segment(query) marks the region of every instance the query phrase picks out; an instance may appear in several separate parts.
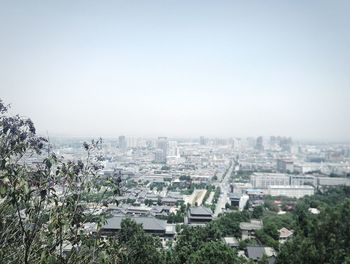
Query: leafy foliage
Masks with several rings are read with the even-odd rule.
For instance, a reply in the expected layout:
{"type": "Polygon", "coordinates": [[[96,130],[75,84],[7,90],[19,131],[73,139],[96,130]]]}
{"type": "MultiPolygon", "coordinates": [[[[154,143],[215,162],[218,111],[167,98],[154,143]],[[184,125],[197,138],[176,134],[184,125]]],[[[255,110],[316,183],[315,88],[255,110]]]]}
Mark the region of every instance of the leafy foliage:
{"type": "Polygon", "coordinates": [[[190,255],[189,260],[185,263],[192,264],[201,263],[205,264],[218,263],[240,263],[238,259],[238,258],[233,250],[221,242],[208,242],[203,245],[199,250],[190,255]]]}
{"type": "MultiPolygon", "coordinates": [[[[51,151],[51,147],[47,139],[37,136],[33,122],[29,119],[18,116],[11,116],[7,115],[8,107],[0,101],[0,211],[0,258],[3,263],[47,263],[64,262],[71,263],[79,261],[87,262],[96,261],[105,254],[106,244],[98,235],[93,239],[84,229],[84,223],[89,219],[85,213],[86,203],[82,199],[82,195],[99,186],[94,186],[94,179],[98,177],[96,173],[100,167],[98,153],[102,140],[93,141],[89,144],[85,142],[83,146],[86,152],[86,159],[77,161],[65,161],[51,151]],[[64,250],[67,245],[71,248],[71,253],[65,254],[64,250]],[[35,157],[36,162],[27,162],[35,157]]],[[[104,219],[102,216],[96,220],[99,227],[103,224],[104,219]]]]}
{"type": "Polygon", "coordinates": [[[296,220],[296,233],[294,238],[283,246],[277,260],[280,263],[350,263],[350,224],[347,220],[350,216],[350,187],[341,187],[339,188],[326,190],[323,194],[318,194],[313,197],[309,197],[302,200],[298,203],[295,214],[296,220]],[[318,205],[321,210],[320,215],[314,215],[309,212],[310,205],[318,205]]]}
{"type": "Polygon", "coordinates": [[[263,206],[256,206],[253,210],[252,216],[253,218],[260,219],[263,215],[263,210],[264,210],[263,206]]]}
{"type": "Polygon", "coordinates": [[[120,233],[115,237],[119,242],[122,249],[120,256],[122,263],[139,264],[149,263],[150,264],[155,263],[159,263],[161,260],[161,255],[157,249],[161,247],[160,241],[152,236],[145,233],[141,225],[136,224],[135,222],[130,219],[126,219],[122,221],[120,233]]]}
{"type": "Polygon", "coordinates": [[[219,218],[211,223],[214,227],[218,229],[223,236],[231,236],[240,237],[241,235],[240,227],[239,226],[240,222],[248,221],[249,217],[247,214],[238,212],[231,212],[233,213],[228,213],[224,215],[223,215],[219,218]]]}
{"type": "Polygon", "coordinates": [[[178,236],[177,242],[175,246],[174,263],[185,263],[188,259],[190,255],[200,249],[203,244],[210,241],[216,241],[220,239],[221,235],[218,229],[211,225],[208,225],[204,227],[194,227],[184,226],[183,229],[178,236]]]}

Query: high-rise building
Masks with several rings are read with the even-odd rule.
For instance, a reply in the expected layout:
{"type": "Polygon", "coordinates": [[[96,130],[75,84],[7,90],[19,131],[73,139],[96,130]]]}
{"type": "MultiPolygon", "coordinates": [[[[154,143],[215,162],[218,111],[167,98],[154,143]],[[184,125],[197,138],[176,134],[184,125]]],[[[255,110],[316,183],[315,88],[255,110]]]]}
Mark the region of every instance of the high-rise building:
{"type": "Polygon", "coordinates": [[[132,136],[128,136],[126,139],[126,142],[127,148],[136,148],[137,146],[137,138],[132,136]]]}
{"type": "Polygon", "coordinates": [[[287,152],[291,152],[292,148],[292,139],[291,137],[287,138],[288,137],[283,137],[282,139],[281,137],[279,144],[282,150],[287,152]]]}
{"type": "Polygon", "coordinates": [[[168,142],[167,137],[158,137],[157,144],[157,148],[162,149],[165,154],[167,154],[168,150],[168,142]]]}
{"type": "Polygon", "coordinates": [[[200,141],[200,145],[207,145],[208,141],[208,139],[203,136],[201,136],[199,140],[200,141]]]}
{"type": "Polygon", "coordinates": [[[127,148],[127,144],[125,136],[119,136],[119,148],[125,150],[127,148]]]}
{"type": "Polygon", "coordinates": [[[257,138],[255,148],[260,151],[263,151],[264,150],[263,139],[261,136],[257,138]]]}
{"type": "Polygon", "coordinates": [[[168,151],[167,155],[170,156],[177,156],[177,152],[178,148],[177,145],[177,141],[168,141],[168,149],[167,153],[168,151]]]}
{"type": "Polygon", "coordinates": [[[137,138],[137,147],[143,148],[147,147],[147,140],[143,138],[137,138]]]}
{"type": "Polygon", "coordinates": [[[228,140],[225,138],[215,138],[214,140],[214,144],[217,145],[226,145],[228,144],[228,140]]]}
{"type": "Polygon", "coordinates": [[[292,150],[293,145],[293,141],[291,137],[283,137],[279,136],[275,137],[276,136],[271,136],[270,139],[270,145],[273,146],[278,146],[280,147],[282,151],[284,151],[292,153],[293,149],[292,150]]]}
{"type": "Polygon", "coordinates": [[[154,162],[155,161],[157,163],[166,163],[166,155],[164,155],[164,151],[161,149],[156,149],[155,154],[154,162]]]}
{"type": "MultiPolygon", "coordinates": [[[[162,151],[162,162],[166,162],[166,157],[168,153],[168,141],[167,137],[158,137],[157,144],[157,149],[162,151]]],[[[156,157],[160,155],[159,151],[157,152],[156,150],[156,157]]]]}

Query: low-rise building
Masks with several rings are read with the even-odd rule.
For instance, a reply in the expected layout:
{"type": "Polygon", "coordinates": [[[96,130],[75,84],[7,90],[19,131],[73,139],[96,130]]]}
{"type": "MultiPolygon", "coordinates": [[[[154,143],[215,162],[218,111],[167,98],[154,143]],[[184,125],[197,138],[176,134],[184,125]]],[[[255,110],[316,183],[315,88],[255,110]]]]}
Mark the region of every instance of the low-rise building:
{"type": "Polygon", "coordinates": [[[200,206],[198,207],[193,207],[189,208],[187,216],[187,223],[190,224],[205,224],[213,220],[213,213],[211,209],[206,207],[200,206]]]}
{"type": "Polygon", "coordinates": [[[229,193],[229,198],[231,207],[232,206],[239,206],[240,200],[242,195],[234,193],[229,193]]]}
{"type": "Polygon", "coordinates": [[[320,210],[319,210],[316,208],[309,208],[308,211],[312,214],[316,215],[320,214],[320,210]]]}
{"type": "Polygon", "coordinates": [[[292,160],[281,159],[277,159],[276,165],[278,166],[276,167],[278,172],[293,172],[294,167],[293,162],[292,160]]]}
{"type": "Polygon", "coordinates": [[[349,178],[335,177],[328,177],[318,176],[317,179],[317,185],[322,186],[336,186],[343,185],[350,186],[350,180],[349,178]]]}
{"type": "Polygon", "coordinates": [[[247,189],[246,192],[246,194],[249,198],[249,200],[252,206],[256,206],[261,205],[264,203],[264,196],[266,195],[264,191],[260,189],[247,189]]]}
{"type": "MultiPolygon", "coordinates": [[[[167,227],[167,224],[165,220],[161,220],[153,217],[128,217],[133,220],[138,224],[141,224],[143,229],[146,233],[162,237],[172,238],[175,234],[175,229],[167,227]]],[[[109,236],[114,235],[121,230],[121,224],[123,220],[129,218],[125,216],[115,216],[106,220],[107,222],[100,230],[101,235],[105,236],[109,236]]]]}
{"type": "Polygon", "coordinates": [[[279,230],[278,229],[279,235],[279,243],[283,244],[284,243],[289,239],[291,238],[293,234],[293,230],[290,230],[284,227],[279,230]]]}
{"type": "Polygon", "coordinates": [[[271,264],[269,263],[273,264],[277,255],[276,251],[273,248],[269,247],[259,246],[253,245],[255,246],[247,246],[246,250],[245,251],[247,257],[252,260],[257,262],[263,259],[264,255],[268,258],[268,263],[271,264]]]}
{"type": "Polygon", "coordinates": [[[242,240],[251,239],[251,238],[255,238],[255,232],[263,228],[263,224],[261,220],[253,220],[253,219],[249,222],[241,222],[240,225],[240,229],[242,233],[242,240]]]}
{"type": "Polygon", "coordinates": [[[281,185],[279,186],[269,186],[268,191],[269,195],[274,196],[283,196],[295,198],[299,198],[303,197],[307,195],[311,195],[310,196],[314,194],[314,187],[307,185],[299,186],[285,185],[281,185]]]}
{"type": "Polygon", "coordinates": [[[161,199],[161,203],[164,205],[171,206],[175,206],[177,203],[177,199],[169,197],[165,197],[161,199]]]}
{"type": "Polygon", "coordinates": [[[224,237],[223,240],[224,243],[228,246],[232,248],[237,248],[239,247],[239,243],[237,239],[234,237],[224,237]]]}
{"type": "Polygon", "coordinates": [[[300,173],[303,174],[303,173],[316,172],[321,170],[322,166],[320,163],[312,163],[310,162],[308,163],[305,162],[303,163],[294,164],[294,172],[300,173]]]}
{"type": "Polygon", "coordinates": [[[257,188],[266,189],[270,186],[279,185],[289,185],[290,183],[290,179],[289,175],[281,173],[253,173],[250,177],[250,181],[253,187],[253,188],[257,188]]]}
{"type": "Polygon", "coordinates": [[[291,175],[290,178],[290,185],[311,185],[316,186],[317,182],[315,176],[311,175],[291,175]]]}

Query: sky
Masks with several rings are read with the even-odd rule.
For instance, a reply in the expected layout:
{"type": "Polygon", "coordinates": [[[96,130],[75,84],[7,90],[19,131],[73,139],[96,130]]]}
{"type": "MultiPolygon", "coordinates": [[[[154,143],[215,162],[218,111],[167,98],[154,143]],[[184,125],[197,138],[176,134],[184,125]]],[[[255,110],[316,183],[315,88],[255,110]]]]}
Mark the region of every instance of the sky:
{"type": "Polygon", "coordinates": [[[233,137],[283,135],[301,139],[324,140],[350,140],[350,1],[294,0],[207,1],[203,0],[144,0],[58,1],[50,0],[34,1],[0,0],[0,98],[6,103],[11,103],[11,112],[32,118],[39,132],[55,136],[91,136],[116,137],[120,135],[186,137],[208,136],[213,137],[233,137]]]}

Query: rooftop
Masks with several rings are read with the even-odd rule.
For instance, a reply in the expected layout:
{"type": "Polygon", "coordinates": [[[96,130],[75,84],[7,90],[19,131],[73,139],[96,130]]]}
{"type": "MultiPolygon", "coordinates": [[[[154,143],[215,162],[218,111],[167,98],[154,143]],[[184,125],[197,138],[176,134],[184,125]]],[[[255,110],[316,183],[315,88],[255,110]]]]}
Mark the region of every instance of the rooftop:
{"type": "Polygon", "coordinates": [[[273,185],[269,186],[269,189],[302,189],[306,190],[304,189],[313,190],[314,188],[314,187],[309,185],[273,185]]]}
{"type": "MultiPolygon", "coordinates": [[[[165,231],[166,229],[166,221],[164,220],[160,220],[156,218],[152,217],[128,217],[133,220],[138,224],[142,224],[143,228],[145,231],[150,230],[160,230],[165,231]]],[[[108,219],[106,224],[101,228],[104,229],[113,229],[117,230],[121,229],[121,224],[122,220],[128,218],[125,216],[115,216],[109,219],[108,219]]]]}
{"type": "Polygon", "coordinates": [[[233,193],[229,193],[229,199],[240,199],[242,195],[241,194],[233,193]]]}
{"type": "Polygon", "coordinates": [[[233,246],[238,246],[239,244],[238,240],[234,237],[224,237],[223,239],[224,241],[227,245],[232,247],[233,246]]]}
{"type": "Polygon", "coordinates": [[[262,229],[263,225],[261,221],[259,220],[251,220],[251,222],[241,222],[240,225],[240,229],[243,230],[258,230],[262,229]]]}
{"type": "Polygon", "coordinates": [[[265,253],[265,248],[261,246],[247,246],[247,256],[252,259],[255,260],[257,260],[262,259],[262,258],[265,253]]]}
{"type": "Polygon", "coordinates": [[[194,207],[190,208],[190,212],[191,216],[197,216],[195,215],[206,216],[212,216],[213,213],[211,209],[206,207],[200,206],[198,207],[194,207]]]}
{"type": "Polygon", "coordinates": [[[282,238],[287,238],[291,236],[292,234],[293,236],[293,231],[288,229],[284,227],[280,229],[279,232],[279,237],[282,238]]]}
{"type": "Polygon", "coordinates": [[[254,260],[258,260],[262,259],[263,255],[265,255],[270,258],[276,256],[276,253],[274,249],[270,247],[258,246],[247,246],[247,253],[248,257],[254,260]]]}

